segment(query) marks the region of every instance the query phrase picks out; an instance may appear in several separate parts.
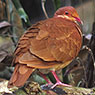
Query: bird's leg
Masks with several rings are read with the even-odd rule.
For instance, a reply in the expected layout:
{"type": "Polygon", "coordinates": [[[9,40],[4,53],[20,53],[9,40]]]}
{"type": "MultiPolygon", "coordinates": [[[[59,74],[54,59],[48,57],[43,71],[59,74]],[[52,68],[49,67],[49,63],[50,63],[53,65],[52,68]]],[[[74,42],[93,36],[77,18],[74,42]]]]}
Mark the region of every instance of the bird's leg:
{"type": "Polygon", "coordinates": [[[51,71],[51,72],[56,80],[56,83],[51,87],[52,89],[58,85],[63,85],[64,86],[71,87],[71,85],[65,84],[61,82],[56,74],[56,72],[55,71],[51,71]]]}
{"type": "Polygon", "coordinates": [[[40,76],[42,76],[45,81],[46,79],[47,84],[45,85],[52,85],[53,83],[47,78],[45,74],[44,74],[39,71],[40,76]]]}

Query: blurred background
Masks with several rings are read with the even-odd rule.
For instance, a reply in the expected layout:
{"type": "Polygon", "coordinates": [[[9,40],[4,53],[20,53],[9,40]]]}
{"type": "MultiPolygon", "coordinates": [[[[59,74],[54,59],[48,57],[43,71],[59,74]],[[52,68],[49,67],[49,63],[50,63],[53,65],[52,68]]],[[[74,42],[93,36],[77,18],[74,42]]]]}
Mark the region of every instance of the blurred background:
{"type": "MultiPolygon", "coordinates": [[[[74,65],[68,66],[67,70],[63,70],[61,76],[62,74],[64,79],[64,75],[63,73],[65,73],[65,75],[66,76],[68,71],[70,71],[69,73],[74,73],[69,75],[68,75],[68,81],[71,81],[71,84],[76,85],[80,84],[81,80],[82,82],[82,86],[85,87],[93,87],[94,81],[94,60],[92,57],[95,55],[95,48],[94,50],[95,44],[95,21],[95,0],[0,0],[0,81],[5,80],[5,79],[9,80],[13,71],[14,68],[12,67],[11,66],[12,61],[13,57],[13,53],[16,47],[18,41],[21,36],[27,28],[38,21],[53,17],[53,15],[58,8],[65,6],[71,6],[75,7],[83,22],[83,28],[82,26],[84,36],[83,43],[83,45],[86,45],[89,49],[90,47],[92,54],[93,52],[93,56],[90,53],[90,56],[88,56],[89,54],[88,50],[83,49],[78,56],[86,65],[87,62],[91,63],[90,66],[81,64],[83,62],[79,62],[75,60],[74,60],[73,64],[75,64],[75,65],[74,65]],[[76,65],[77,62],[80,65],[76,65]],[[79,70],[81,72],[75,72],[79,70]],[[87,60],[90,58],[92,60],[87,60]],[[88,70],[88,67],[92,67],[90,68],[88,70]],[[71,67],[71,71],[70,70],[71,67]],[[90,79],[90,83],[89,81],[90,79]],[[78,76],[75,76],[76,75],[78,76]],[[90,75],[92,76],[89,76],[90,75]]],[[[65,77],[66,79],[67,81],[67,78],[65,77]]]]}

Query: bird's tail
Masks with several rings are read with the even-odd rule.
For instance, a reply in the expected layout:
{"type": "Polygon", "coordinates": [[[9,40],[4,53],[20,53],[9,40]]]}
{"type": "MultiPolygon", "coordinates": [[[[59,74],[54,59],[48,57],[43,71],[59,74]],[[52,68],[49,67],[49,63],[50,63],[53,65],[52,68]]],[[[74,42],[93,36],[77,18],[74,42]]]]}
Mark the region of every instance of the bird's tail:
{"type": "Polygon", "coordinates": [[[21,64],[17,64],[15,67],[15,69],[10,80],[9,81],[8,86],[9,88],[15,86],[20,87],[24,85],[24,84],[31,74],[35,69],[33,68],[28,67],[25,65],[21,64]]]}

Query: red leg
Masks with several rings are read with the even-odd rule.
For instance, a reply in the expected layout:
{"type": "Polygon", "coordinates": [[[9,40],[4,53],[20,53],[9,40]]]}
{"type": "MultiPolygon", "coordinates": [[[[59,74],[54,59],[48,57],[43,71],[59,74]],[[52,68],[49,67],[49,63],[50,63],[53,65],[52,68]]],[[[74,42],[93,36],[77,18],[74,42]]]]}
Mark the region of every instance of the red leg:
{"type": "Polygon", "coordinates": [[[39,73],[44,79],[44,81],[45,79],[48,84],[46,85],[51,85],[52,83],[43,73],[39,72],[39,73]]]}
{"type": "Polygon", "coordinates": [[[53,89],[55,86],[60,85],[71,87],[71,85],[65,84],[61,82],[55,72],[56,71],[51,71],[51,72],[56,80],[56,82],[51,88],[53,89]]]}

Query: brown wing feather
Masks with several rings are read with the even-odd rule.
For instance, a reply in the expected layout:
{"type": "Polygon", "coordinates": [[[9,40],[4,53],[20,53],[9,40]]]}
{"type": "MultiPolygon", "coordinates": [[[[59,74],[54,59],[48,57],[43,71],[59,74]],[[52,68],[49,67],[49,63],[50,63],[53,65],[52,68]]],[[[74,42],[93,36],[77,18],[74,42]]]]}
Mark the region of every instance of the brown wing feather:
{"type": "Polygon", "coordinates": [[[28,52],[27,52],[19,59],[19,63],[24,64],[25,64],[29,67],[41,68],[42,69],[51,68],[57,65],[57,66],[61,64],[61,62],[57,62],[55,61],[51,62],[53,61],[47,62],[49,61],[43,61],[35,56],[31,54],[28,52]],[[57,64],[58,63],[60,64],[57,64]]]}

